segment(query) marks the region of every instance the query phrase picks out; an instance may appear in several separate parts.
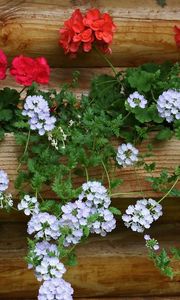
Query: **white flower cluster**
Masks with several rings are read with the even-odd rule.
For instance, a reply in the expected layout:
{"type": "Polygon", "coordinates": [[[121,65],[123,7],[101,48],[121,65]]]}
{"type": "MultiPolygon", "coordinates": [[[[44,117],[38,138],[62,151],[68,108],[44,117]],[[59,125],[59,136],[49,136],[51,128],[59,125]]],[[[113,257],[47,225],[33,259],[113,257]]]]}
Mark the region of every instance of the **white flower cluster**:
{"type": "Polygon", "coordinates": [[[53,138],[52,132],[48,132],[48,139],[51,143],[52,146],[57,150],[58,150],[58,141],[57,140],[53,138]]]}
{"type": "Polygon", "coordinates": [[[28,231],[27,229],[28,234],[35,234],[35,237],[39,239],[45,239],[48,241],[52,239],[56,240],[60,236],[59,227],[59,220],[56,218],[57,217],[46,212],[42,213],[40,212],[36,214],[33,214],[29,222],[28,223],[28,231]]]}
{"type": "Polygon", "coordinates": [[[131,108],[139,107],[144,109],[146,106],[148,101],[146,100],[144,96],[140,94],[136,91],[134,93],[130,94],[127,100],[127,102],[131,108]]]}
{"type": "Polygon", "coordinates": [[[69,203],[61,207],[63,213],[61,217],[60,224],[60,232],[65,235],[64,246],[67,247],[72,244],[76,244],[80,242],[84,234],[84,228],[88,227],[91,233],[101,234],[99,235],[105,236],[107,232],[111,232],[116,226],[116,221],[113,215],[108,208],[110,207],[111,201],[108,195],[105,187],[99,182],[94,181],[90,181],[82,185],[82,192],[79,196],[78,200],[73,203],[69,203]],[[96,216],[95,221],[91,220],[92,216],[96,216]]]}
{"type": "Polygon", "coordinates": [[[152,199],[141,199],[143,200],[138,200],[135,205],[131,205],[127,208],[126,212],[127,213],[122,216],[122,220],[124,221],[125,226],[129,228],[130,227],[133,231],[142,232],[146,229],[150,228],[150,225],[161,216],[162,216],[162,207],[159,203],[152,199]]]}
{"type": "Polygon", "coordinates": [[[160,246],[159,248],[159,244],[158,241],[153,238],[150,237],[150,235],[144,235],[144,239],[146,240],[146,246],[148,249],[156,251],[159,250],[160,246]]]}
{"type": "Polygon", "coordinates": [[[44,135],[46,131],[51,131],[55,126],[56,119],[54,116],[50,116],[50,109],[48,105],[48,102],[42,97],[44,96],[38,95],[39,96],[33,95],[35,96],[28,96],[26,99],[22,113],[24,116],[28,116],[29,118],[29,122],[31,130],[38,130],[39,135],[44,135]]]}
{"type": "Polygon", "coordinates": [[[40,213],[39,212],[39,205],[38,201],[36,197],[30,197],[29,195],[25,195],[24,197],[18,205],[18,207],[17,205],[18,210],[24,210],[25,215],[36,214],[40,213]]]}
{"type": "Polygon", "coordinates": [[[55,278],[62,278],[63,274],[67,271],[66,270],[63,263],[60,262],[58,257],[56,257],[45,255],[47,256],[44,256],[39,265],[35,267],[35,272],[36,276],[39,281],[46,280],[48,280],[54,277],[55,278]]]}
{"type": "Polygon", "coordinates": [[[73,292],[74,292],[70,284],[63,279],[54,278],[49,280],[48,280],[43,283],[39,290],[38,300],[70,300],[74,299],[72,297],[73,292]]]}
{"type": "MultiPolygon", "coordinates": [[[[91,223],[89,227],[90,227],[90,232],[93,233],[99,234],[102,236],[106,236],[106,234],[110,232],[116,228],[116,219],[115,219],[113,214],[109,211],[109,209],[100,208],[96,211],[95,209],[94,211],[95,215],[96,213],[99,215],[98,219],[94,222],[91,223]]],[[[93,213],[93,210],[92,211],[93,213]]]]}
{"type": "Polygon", "coordinates": [[[12,194],[7,194],[0,192],[0,208],[3,209],[3,208],[7,209],[7,210],[13,206],[13,203],[12,194]]]}
{"type": "Polygon", "coordinates": [[[175,120],[180,120],[180,92],[175,90],[170,89],[162,93],[162,95],[160,95],[157,101],[157,109],[161,117],[166,119],[169,123],[174,121],[175,120]]]}
{"type": "Polygon", "coordinates": [[[116,159],[118,163],[120,166],[127,167],[135,164],[138,160],[138,155],[139,151],[130,143],[124,144],[124,143],[118,147],[116,159]]]}
{"type": "Polygon", "coordinates": [[[116,221],[112,213],[110,212],[109,207],[111,203],[111,202],[110,198],[107,193],[107,189],[99,182],[95,181],[90,181],[88,182],[83,184],[82,187],[83,191],[82,192],[79,196],[79,200],[85,203],[90,209],[90,214],[91,216],[96,215],[98,216],[97,220],[93,222],[89,222],[88,226],[89,228],[91,233],[101,234],[99,235],[104,236],[105,236],[107,232],[111,232],[116,226],[116,221]]]}
{"type": "Polygon", "coordinates": [[[60,231],[65,234],[64,245],[66,247],[67,247],[71,244],[78,244],[83,236],[83,227],[87,224],[87,220],[90,214],[90,210],[82,201],[78,201],[78,200],[73,203],[68,203],[65,205],[61,207],[63,213],[61,217],[60,224],[60,231]]]}

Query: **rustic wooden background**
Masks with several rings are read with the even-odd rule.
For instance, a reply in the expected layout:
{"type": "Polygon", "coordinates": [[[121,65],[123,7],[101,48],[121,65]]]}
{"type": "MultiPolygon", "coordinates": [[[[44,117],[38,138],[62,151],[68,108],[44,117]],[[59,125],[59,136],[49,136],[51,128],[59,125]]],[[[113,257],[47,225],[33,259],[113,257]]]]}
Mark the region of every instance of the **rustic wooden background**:
{"type": "MultiPolygon", "coordinates": [[[[58,84],[69,80],[74,69],[80,69],[80,86],[75,91],[78,95],[82,92],[87,93],[91,79],[95,74],[110,73],[104,62],[97,57],[95,53],[83,54],[72,60],[65,56],[58,45],[58,30],[74,9],[79,7],[83,10],[90,7],[97,7],[104,11],[108,11],[113,17],[117,27],[112,46],[113,53],[110,59],[116,67],[135,66],[148,61],[162,62],[166,60],[177,61],[179,53],[174,41],[174,34],[173,29],[174,25],[180,25],[180,0],[167,0],[167,5],[163,8],[157,5],[155,0],[113,0],[69,1],[53,0],[49,1],[43,0],[15,0],[11,1],[0,0],[0,46],[11,59],[18,54],[34,56],[45,56],[53,68],[49,86],[58,88],[58,84]]],[[[85,300],[92,298],[108,300],[127,299],[131,297],[135,300],[143,299],[152,300],[158,299],[175,300],[180,299],[180,276],[176,276],[173,280],[162,276],[148,259],[142,236],[127,230],[119,220],[117,231],[106,238],[92,237],[86,244],[79,246],[77,251],[79,262],[78,266],[68,270],[67,277],[75,289],[75,296],[85,300]]],[[[21,214],[14,212],[10,215],[0,212],[0,299],[37,299],[38,284],[32,271],[27,270],[27,266],[23,258],[26,253],[26,225],[27,219],[21,214]]],[[[158,239],[162,247],[167,247],[173,245],[180,246],[180,199],[172,198],[164,200],[164,215],[153,227],[150,232],[154,237],[158,239]]],[[[21,150],[16,145],[12,135],[7,135],[6,140],[0,143],[0,168],[4,168],[9,173],[11,180],[10,190],[17,199],[16,192],[13,187],[13,182],[16,176],[17,158],[21,150]]],[[[169,170],[180,163],[180,142],[172,140],[163,144],[155,143],[154,147],[158,166],[156,176],[161,168],[165,167],[169,170]]],[[[134,178],[133,170],[129,169],[120,173],[126,182],[122,188],[122,192],[135,191],[139,189],[134,178]]],[[[132,198],[124,197],[113,199],[113,204],[118,206],[123,212],[129,204],[136,201],[141,195],[137,195],[132,198]]],[[[160,197],[160,195],[152,193],[149,185],[145,183],[143,170],[139,170],[137,176],[144,193],[149,197],[160,197]]],[[[9,75],[5,81],[0,82],[0,86],[9,86],[21,89],[9,75]]],[[[50,193],[46,189],[46,196],[50,198],[50,193]]],[[[141,147],[142,151],[146,147],[144,143],[141,147]]],[[[180,265],[175,264],[176,269],[180,269],[180,265]]]]}

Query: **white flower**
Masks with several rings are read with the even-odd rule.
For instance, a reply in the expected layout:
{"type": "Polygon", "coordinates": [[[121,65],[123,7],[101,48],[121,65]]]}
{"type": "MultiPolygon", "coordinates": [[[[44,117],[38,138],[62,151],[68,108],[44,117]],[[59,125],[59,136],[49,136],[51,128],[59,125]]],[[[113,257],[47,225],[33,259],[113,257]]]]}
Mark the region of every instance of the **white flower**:
{"type": "Polygon", "coordinates": [[[47,280],[42,284],[39,290],[38,300],[73,300],[72,295],[74,291],[73,290],[70,284],[63,279],[56,278],[52,278],[54,279],[47,280]]]}
{"type": "Polygon", "coordinates": [[[174,121],[175,120],[180,120],[180,92],[170,89],[162,93],[162,95],[160,95],[157,101],[157,109],[161,117],[166,119],[169,123],[174,121]]]}
{"type": "Polygon", "coordinates": [[[130,94],[127,100],[128,103],[131,108],[133,108],[137,107],[137,106],[141,108],[145,108],[147,104],[147,101],[144,96],[140,94],[136,91],[134,93],[130,94]]]}
{"type": "Polygon", "coordinates": [[[18,210],[24,210],[25,215],[35,214],[39,213],[39,205],[38,201],[36,197],[32,197],[28,195],[25,195],[24,197],[18,205],[18,210]]]}
{"type": "MultiPolygon", "coordinates": [[[[149,229],[152,223],[159,218],[162,214],[162,206],[154,200],[152,199],[142,199],[137,201],[135,205],[131,205],[127,208],[126,212],[127,213],[122,216],[122,220],[124,221],[125,226],[129,228],[130,227],[133,231],[142,232],[145,230],[143,229],[149,229]]],[[[148,239],[148,236],[145,237],[148,239]]]]}
{"type": "Polygon", "coordinates": [[[28,223],[28,231],[27,229],[28,234],[31,234],[36,233],[35,236],[36,238],[41,239],[45,238],[48,242],[51,239],[57,240],[60,235],[59,226],[59,222],[57,218],[53,215],[50,215],[50,214],[46,212],[42,213],[41,212],[33,215],[28,223]]]}
{"type": "Polygon", "coordinates": [[[128,144],[122,144],[122,145],[118,147],[116,159],[119,165],[125,167],[133,165],[138,161],[138,153],[139,153],[138,149],[137,149],[130,143],[126,143],[128,144]]]}
{"type": "Polygon", "coordinates": [[[62,278],[63,275],[66,271],[64,264],[61,263],[57,257],[53,257],[46,255],[48,256],[44,256],[40,263],[40,264],[35,267],[35,273],[38,280],[39,281],[44,280],[48,280],[52,278],[62,278]]]}

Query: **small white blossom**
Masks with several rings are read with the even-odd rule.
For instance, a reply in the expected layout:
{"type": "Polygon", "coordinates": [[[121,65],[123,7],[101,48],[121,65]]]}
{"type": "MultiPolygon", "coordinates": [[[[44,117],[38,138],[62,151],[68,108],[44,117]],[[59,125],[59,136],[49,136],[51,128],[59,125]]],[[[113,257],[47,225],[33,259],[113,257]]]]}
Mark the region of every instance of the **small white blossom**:
{"type": "Polygon", "coordinates": [[[118,147],[116,159],[119,165],[125,167],[127,167],[133,165],[138,161],[138,153],[139,153],[138,149],[137,149],[130,143],[126,143],[128,144],[123,144],[118,147]]]}
{"type": "Polygon", "coordinates": [[[38,300],[73,300],[72,295],[74,291],[70,284],[63,279],[53,278],[54,279],[47,280],[42,284],[39,290],[38,300]]]}
{"type": "Polygon", "coordinates": [[[13,205],[13,203],[12,194],[7,194],[0,192],[0,207],[1,209],[5,208],[3,209],[8,209],[12,207],[13,205]]]}
{"type": "Polygon", "coordinates": [[[149,229],[152,223],[156,220],[161,216],[162,216],[162,206],[155,201],[156,200],[151,199],[145,200],[147,199],[141,199],[143,200],[138,200],[135,205],[131,205],[127,208],[126,212],[127,213],[122,216],[122,220],[124,221],[125,226],[129,228],[130,227],[133,231],[142,232],[145,230],[143,229],[149,229]]]}
{"type": "Polygon", "coordinates": [[[162,93],[162,95],[160,95],[157,101],[157,109],[161,117],[166,119],[169,123],[174,121],[175,120],[180,120],[180,92],[170,89],[162,93]]]}
{"type": "Polygon", "coordinates": [[[39,213],[39,203],[36,197],[32,197],[28,195],[25,195],[24,197],[18,205],[18,210],[24,210],[25,215],[35,214],[39,213]]]}
{"type": "Polygon", "coordinates": [[[128,103],[131,108],[139,107],[144,109],[146,106],[148,101],[146,100],[144,96],[140,94],[136,91],[134,93],[130,94],[127,100],[128,103]]]}

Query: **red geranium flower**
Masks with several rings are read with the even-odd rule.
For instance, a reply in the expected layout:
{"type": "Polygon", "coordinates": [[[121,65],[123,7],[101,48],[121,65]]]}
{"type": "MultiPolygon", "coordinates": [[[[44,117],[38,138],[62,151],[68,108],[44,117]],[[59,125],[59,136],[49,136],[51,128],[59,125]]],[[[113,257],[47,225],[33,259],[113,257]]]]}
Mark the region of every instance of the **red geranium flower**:
{"type": "Polygon", "coordinates": [[[1,80],[5,79],[6,75],[7,65],[7,58],[3,51],[1,49],[0,52],[0,80],[1,80]]]}
{"type": "Polygon", "coordinates": [[[34,81],[41,84],[48,84],[50,75],[50,68],[45,58],[44,57],[40,57],[35,59],[35,79],[34,81]]]}
{"type": "Polygon", "coordinates": [[[12,66],[11,67],[10,72],[12,76],[15,76],[16,82],[25,86],[29,86],[34,82],[45,84],[49,82],[50,69],[45,58],[42,57],[34,59],[29,57],[26,57],[22,55],[19,56],[14,58],[12,62],[12,66]]]}
{"type": "Polygon", "coordinates": [[[91,51],[93,42],[98,48],[105,53],[110,52],[109,44],[111,43],[113,38],[113,34],[116,28],[112,20],[112,19],[108,13],[101,14],[98,9],[91,9],[83,16],[79,9],[76,9],[72,15],[68,20],[64,22],[64,28],[60,30],[60,37],[59,44],[64,48],[65,54],[69,53],[75,55],[79,51],[80,47],[86,52],[91,51]]]}
{"type": "Polygon", "coordinates": [[[174,26],[175,38],[174,36],[177,47],[180,47],[180,28],[176,26],[174,26]]]}

